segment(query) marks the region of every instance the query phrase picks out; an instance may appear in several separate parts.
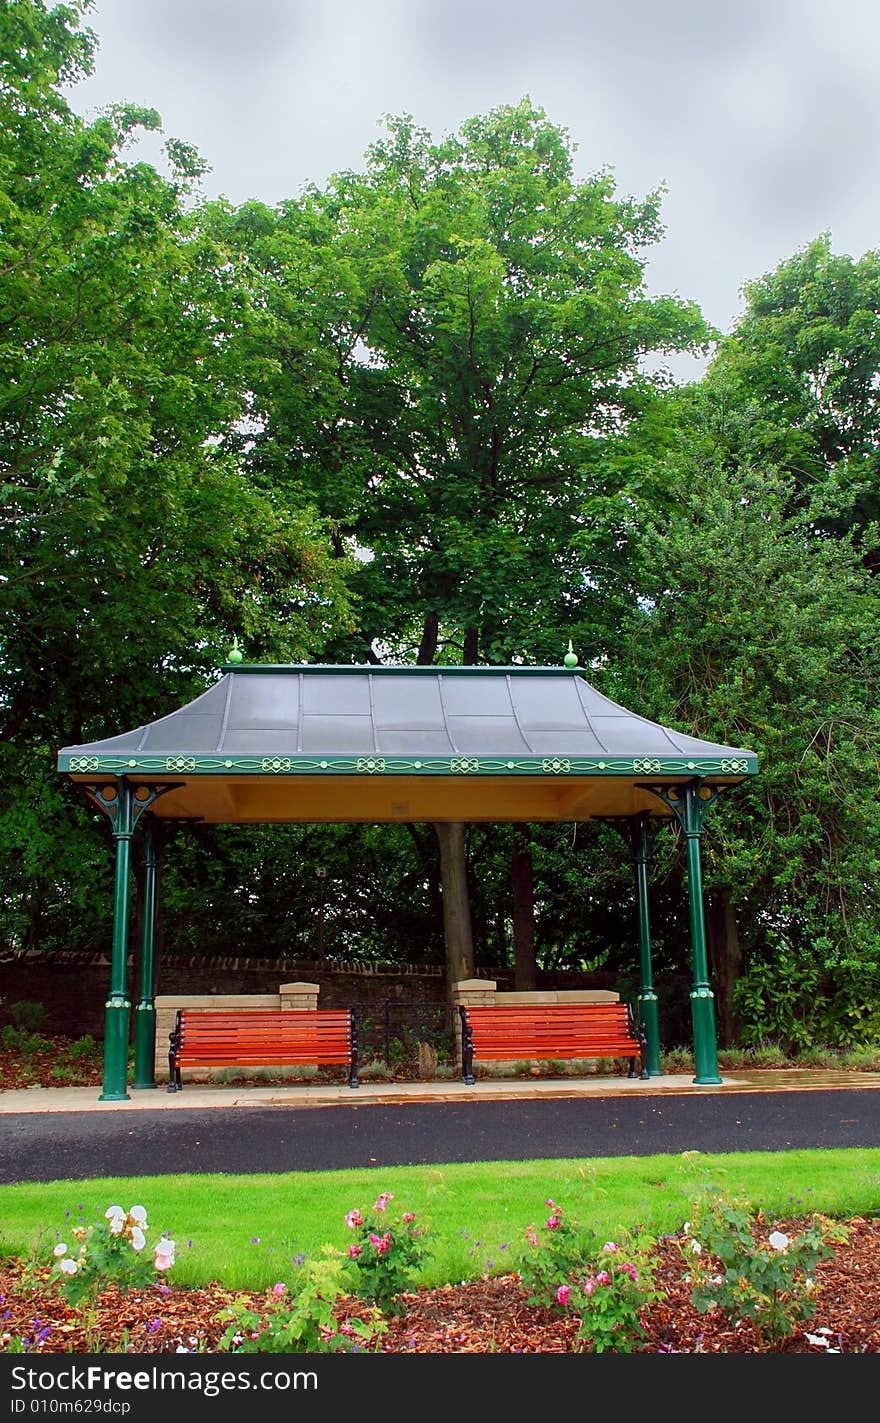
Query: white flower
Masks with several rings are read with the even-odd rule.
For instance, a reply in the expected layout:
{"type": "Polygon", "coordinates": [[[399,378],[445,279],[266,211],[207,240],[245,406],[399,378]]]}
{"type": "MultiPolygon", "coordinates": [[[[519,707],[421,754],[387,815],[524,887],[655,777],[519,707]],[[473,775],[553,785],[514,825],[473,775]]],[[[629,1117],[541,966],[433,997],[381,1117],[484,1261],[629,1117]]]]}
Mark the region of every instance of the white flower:
{"type": "Polygon", "coordinates": [[[691,1246],[693,1254],[701,1254],[701,1245],[694,1239],[691,1246]]]}
{"type": "Polygon", "coordinates": [[[146,1243],[146,1239],[143,1231],[138,1225],[132,1226],[131,1240],[132,1248],[136,1251],[141,1251],[144,1247],[146,1243]]]}
{"type": "Polygon", "coordinates": [[[60,1257],[67,1253],[67,1244],[60,1242],[54,1247],[53,1253],[56,1257],[60,1257]]]}
{"type": "Polygon", "coordinates": [[[768,1242],[773,1249],[779,1251],[784,1250],[788,1247],[789,1241],[788,1236],[783,1233],[778,1231],[773,1231],[768,1238],[768,1242]]]}
{"type": "Polygon", "coordinates": [[[122,1232],[124,1226],[126,1215],[122,1208],[117,1205],[111,1205],[105,1212],[105,1218],[110,1222],[109,1227],[111,1234],[116,1235],[122,1232]]]}
{"type": "Polygon", "coordinates": [[[60,1259],[58,1267],[61,1272],[71,1276],[77,1272],[78,1266],[76,1262],[69,1258],[60,1259]]]}
{"type": "Polygon", "coordinates": [[[140,1205],[133,1205],[130,1209],[128,1214],[130,1219],[143,1229],[146,1229],[147,1213],[145,1208],[140,1205]]]}

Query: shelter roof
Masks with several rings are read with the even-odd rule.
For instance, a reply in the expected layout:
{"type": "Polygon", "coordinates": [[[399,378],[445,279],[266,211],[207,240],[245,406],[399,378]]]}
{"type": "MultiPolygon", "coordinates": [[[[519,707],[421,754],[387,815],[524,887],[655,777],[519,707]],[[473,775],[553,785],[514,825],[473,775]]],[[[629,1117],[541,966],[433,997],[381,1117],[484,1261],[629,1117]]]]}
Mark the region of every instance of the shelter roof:
{"type": "Polygon", "coordinates": [[[193,701],[154,722],[97,741],[61,748],[57,770],[85,784],[120,775],[143,783],[180,782],[154,804],[155,815],[213,821],[574,820],[603,815],[665,812],[644,784],[702,779],[713,785],[734,784],[758,770],[754,751],[699,739],[647,719],[608,699],[588,682],[581,668],[292,665],[225,666],[218,681],[193,701]]]}

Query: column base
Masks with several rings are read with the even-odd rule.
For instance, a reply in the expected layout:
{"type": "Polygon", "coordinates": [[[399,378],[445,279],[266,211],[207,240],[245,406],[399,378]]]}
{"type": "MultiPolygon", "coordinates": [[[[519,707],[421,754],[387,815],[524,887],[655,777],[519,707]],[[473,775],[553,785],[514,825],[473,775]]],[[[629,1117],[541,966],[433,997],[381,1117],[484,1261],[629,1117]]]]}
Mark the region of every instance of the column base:
{"type": "Polygon", "coordinates": [[[703,1076],[701,1077],[695,1077],[691,1080],[693,1085],[723,1085],[723,1079],[718,1076],[703,1076]]]}
{"type": "Polygon", "coordinates": [[[118,1093],[101,1093],[97,1100],[101,1102],[126,1101],[131,1099],[127,1093],[116,1094],[118,1093]]]}

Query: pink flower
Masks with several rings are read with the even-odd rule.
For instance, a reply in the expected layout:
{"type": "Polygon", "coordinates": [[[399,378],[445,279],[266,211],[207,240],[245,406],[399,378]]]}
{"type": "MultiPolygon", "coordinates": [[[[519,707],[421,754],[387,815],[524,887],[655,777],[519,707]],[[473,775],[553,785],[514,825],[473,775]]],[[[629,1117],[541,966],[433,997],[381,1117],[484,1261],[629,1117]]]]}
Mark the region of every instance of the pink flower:
{"type": "Polygon", "coordinates": [[[278,1299],[283,1296],[286,1292],[287,1287],[284,1283],[279,1281],[272,1287],[272,1294],[275,1299],[278,1299]]]}
{"type": "Polygon", "coordinates": [[[408,1224],[412,1222],[415,1218],[415,1214],[411,1212],[406,1212],[402,1214],[402,1221],[408,1224]]]}
{"type": "Polygon", "coordinates": [[[526,1231],[526,1236],[532,1246],[537,1247],[538,1245],[538,1237],[533,1227],[529,1227],[526,1231]]]}
{"type": "Polygon", "coordinates": [[[388,1192],[381,1192],[374,1205],[374,1210],[381,1212],[384,1212],[387,1208],[387,1203],[394,1198],[392,1193],[388,1192]]]}
{"type": "Polygon", "coordinates": [[[563,1284],[558,1287],[556,1297],[559,1304],[563,1306],[567,1305],[569,1301],[571,1291],[569,1284],[563,1284]]]}
{"type": "Polygon", "coordinates": [[[353,1243],[348,1250],[348,1254],[350,1258],[355,1259],[362,1253],[362,1246],[353,1243]]]}
{"type": "Polygon", "coordinates": [[[384,1255],[390,1250],[391,1244],[391,1237],[390,1232],[386,1232],[383,1236],[380,1237],[374,1234],[370,1234],[370,1239],[374,1246],[378,1255],[384,1255]]]}
{"type": "Polygon", "coordinates": [[[606,1271],[602,1270],[596,1274],[595,1279],[596,1284],[604,1285],[610,1283],[610,1274],[606,1271]]]}
{"type": "Polygon", "coordinates": [[[549,1217],[546,1223],[547,1228],[552,1230],[558,1228],[560,1223],[559,1216],[555,1214],[549,1217]]]}
{"type": "Polygon", "coordinates": [[[617,1252],[619,1249],[618,1245],[612,1241],[608,1241],[602,1246],[603,1252],[617,1252]]]}
{"type": "Polygon", "coordinates": [[[358,1208],[353,1208],[345,1217],[345,1222],[350,1229],[354,1229],[363,1224],[363,1218],[358,1208]]]}
{"type": "Polygon", "coordinates": [[[584,1282],[583,1289],[585,1295],[590,1296],[594,1291],[596,1281],[591,1277],[584,1282]]]}
{"type": "Polygon", "coordinates": [[[551,1210],[555,1210],[556,1208],[552,1199],[548,1197],[545,1202],[546,1206],[550,1208],[551,1210]]]}
{"type": "Polygon", "coordinates": [[[636,1268],[631,1263],[621,1267],[622,1270],[629,1274],[634,1283],[638,1283],[638,1274],[636,1268]]]}

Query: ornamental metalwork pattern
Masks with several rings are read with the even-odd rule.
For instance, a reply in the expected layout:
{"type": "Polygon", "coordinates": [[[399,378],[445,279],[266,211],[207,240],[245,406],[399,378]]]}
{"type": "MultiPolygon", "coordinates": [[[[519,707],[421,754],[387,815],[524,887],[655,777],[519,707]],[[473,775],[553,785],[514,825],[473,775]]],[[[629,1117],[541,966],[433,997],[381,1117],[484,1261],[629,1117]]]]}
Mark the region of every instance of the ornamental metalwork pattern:
{"type": "Polygon", "coordinates": [[[261,770],[277,774],[283,772],[290,772],[292,768],[292,762],[290,758],[273,757],[261,759],[261,770]]]}
{"type": "Polygon", "coordinates": [[[165,773],[263,775],[367,774],[422,775],[477,774],[481,775],[584,776],[672,775],[676,776],[745,775],[757,772],[757,761],[744,758],[634,758],[552,757],[482,758],[458,756],[413,759],[408,757],[356,756],[316,758],[305,756],[270,757],[205,755],[173,756],[143,754],[135,757],[70,755],[58,757],[58,770],[74,774],[82,772],[123,775],[136,771],[142,774],[165,773]]]}

